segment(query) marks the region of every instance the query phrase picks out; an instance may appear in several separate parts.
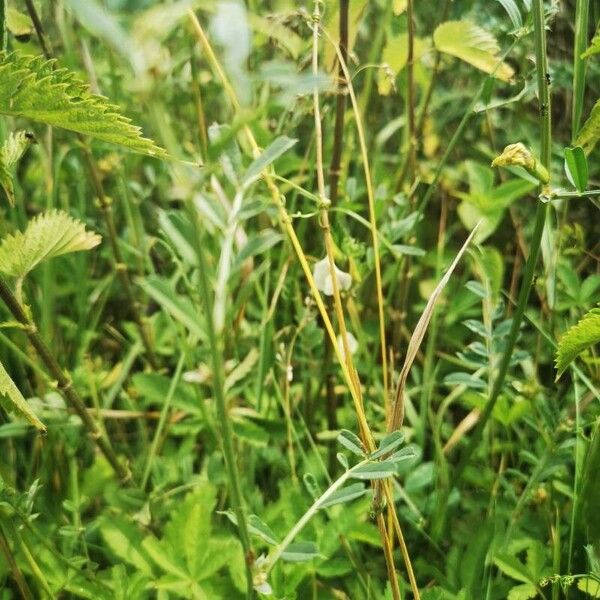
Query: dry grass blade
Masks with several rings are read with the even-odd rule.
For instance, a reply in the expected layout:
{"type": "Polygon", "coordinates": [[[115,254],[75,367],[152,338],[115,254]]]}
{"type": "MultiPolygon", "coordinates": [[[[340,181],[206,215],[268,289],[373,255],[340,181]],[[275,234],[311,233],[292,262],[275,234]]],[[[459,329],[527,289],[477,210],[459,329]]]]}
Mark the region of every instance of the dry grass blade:
{"type": "Polygon", "coordinates": [[[399,429],[402,425],[404,414],[404,407],[403,396],[407,378],[422,341],[424,337],[436,304],[442,292],[449,280],[458,263],[472,240],[480,224],[479,222],[474,228],[445,274],[440,281],[431,295],[423,312],[414,330],[409,342],[404,363],[398,379],[398,383],[396,389],[391,418],[388,424],[388,431],[399,429]]]}

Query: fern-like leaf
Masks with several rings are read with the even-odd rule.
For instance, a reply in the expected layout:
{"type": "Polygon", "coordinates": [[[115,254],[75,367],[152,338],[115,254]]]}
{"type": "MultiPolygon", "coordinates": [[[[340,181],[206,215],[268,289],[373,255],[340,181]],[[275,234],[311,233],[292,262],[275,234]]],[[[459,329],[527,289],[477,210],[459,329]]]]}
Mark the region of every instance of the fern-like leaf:
{"type": "Polygon", "coordinates": [[[580,321],[565,332],[559,341],[556,357],[557,378],[560,377],[572,361],[585,350],[595,344],[600,343],[600,308],[594,308],[586,314],[580,321]]]}
{"type": "Polygon", "coordinates": [[[100,243],[101,237],[97,234],[85,230],[85,225],[62,211],[52,210],[38,216],[31,220],[24,232],[18,232],[3,239],[0,245],[0,271],[21,280],[36,266],[44,260],[67,253],[91,249],[100,243]]]}
{"type": "Polygon", "coordinates": [[[66,69],[56,67],[56,60],[47,60],[42,57],[27,57],[15,52],[0,54],[0,114],[26,118],[69,130],[111,143],[120,145],[142,154],[166,158],[166,152],[149,139],[142,137],[140,128],[132,124],[130,120],[120,114],[118,107],[112,104],[104,97],[91,93],[88,86],[79,80],[74,73],[66,69]]]}
{"type": "Polygon", "coordinates": [[[30,132],[20,131],[15,133],[11,133],[8,138],[0,149],[0,186],[4,191],[11,205],[15,205],[15,200],[12,171],[12,167],[19,161],[31,143],[35,143],[35,139],[30,132]]]}
{"type": "Polygon", "coordinates": [[[37,417],[1,363],[0,364],[0,403],[6,411],[25,418],[29,423],[41,431],[45,431],[46,427],[37,417]]]}

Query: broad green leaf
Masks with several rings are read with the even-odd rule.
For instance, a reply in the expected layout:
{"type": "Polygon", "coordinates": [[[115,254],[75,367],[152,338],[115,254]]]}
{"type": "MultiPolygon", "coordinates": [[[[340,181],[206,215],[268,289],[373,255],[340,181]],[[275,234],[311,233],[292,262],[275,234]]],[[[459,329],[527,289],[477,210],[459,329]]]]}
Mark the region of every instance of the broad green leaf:
{"type": "Polygon", "coordinates": [[[527,600],[539,597],[537,589],[535,585],[531,583],[524,583],[511,588],[508,594],[507,600],[527,600]]]}
{"type": "Polygon", "coordinates": [[[305,562],[319,556],[318,546],[313,542],[294,542],[296,543],[289,544],[281,556],[283,560],[290,562],[305,562]]]}
{"type": "Polygon", "coordinates": [[[587,159],[582,148],[578,146],[571,148],[565,148],[564,152],[565,162],[565,171],[570,183],[580,192],[584,192],[587,186],[589,173],[587,159]]]}
{"type": "Polygon", "coordinates": [[[338,504],[346,503],[363,496],[367,491],[363,483],[355,483],[342,488],[333,493],[326,501],[321,504],[321,508],[326,508],[338,504]]]}
{"type": "Polygon", "coordinates": [[[384,437],[379,445],[378,449],[368,457],[372,460],[379,458],[384,455],[390,453],[403,443],[404,439],[404,434],[400,431],[394,431],[384,437]]]}
{"type": "Polygon", "coordinates": [[[182,324],[198,339],[204,339],[205,335],[201,323],[201,318],[188,297],[177,293],[169,281],[158,276],[149,276],[139,281],[140,287],[174,318],[182,324]]]}
{"type": "Polygon", "coordinates": [[[14,52],[9,54],[0,53],[0,114],[29,119],[72,131],[103,141],[123,146],[135,152],[151,156],[166,157],[166,152],[151,141],[143,137],[139,128],[131,124],[130,120],[121,115],[118,107],[112,104],[104,97],[91,93],[87,85],[76,78],[75,74],[66,69],[57,68],[55,60],[46,60],[42,57],[31,57],[14,52]]]}
{"type": "Polygon", "coordinates": [[[584,592],[589,596],[596,598],[600,598],[600,583],[595,579],[591,577],[584,577],[577,580],[577,589],[584,592]]]}
{"type": "Polygon", "coordinates": [[[343,429],[345,430],[341,430],[337,438],[337,441],[346,448],[355,454],[361,457],[365,455],[363,448],[362,443],[358,437],[353,432],[343,429]]]}
{"type": "Polygon", "coordinates": [[[433,35],[434,45],[438,51],[454,56],[503,81],[511,81],[515,71],[506,63],[500,60],[500,48],[494,36],[483,28],[470,21],[462,20],[460,21],[448,21],[438,26],[433,35]]]}
{"type": "Polygon", "coordinates": [[[596,425],[594,434],[590,446],[586,455],[583,469],[581,493],[578,500],[580,517],[583,530],[586,532],[589,541],[596,549],[600,544],[600,514],[598,508],[600,505],[600,478],[598,475],[600,471],[600,423],[596,425]]]}
{"type": "Polygon", "coordinates": [[[494,558],[494,562],[496,565],[503,573],[516,580],[525,583],[533,583],[530,575],[524,565],[515,557],[506,553],[498,553],[494,558]]]}
{"type": "Polygon", "coordinates": [[[13,413],[24,418],[37,429],[41,431],[45,431],[46,427],[38,418],[32,410],[27,402],[1,363],[0,364],[0,403],[7,412],[13,413]]]}
{"type": "Polygon", "coordinates": [[[600,138],[600,100],[597,100],[588,118],[581,128],[575,140],[574,145],[582,147],[586,155],[589,155],[600,138]]]}
{"type": "Polygon", "coordinates": [[[252,162],[248,168],[244,176],[244,182],[247,182],[258,176],[270,165],[278,158],[297,143],[296,139],[289,138],[285,136],[281,136],[276,139],[265,149],[263,153],[252,162]]]}
{"type": "Polygon", "coordinates": [[[12,168],[20,159],[31,144],[36,140],[30,132],[20,131],[15,133],[10,133],[8,138],[0,149],[0,185],[5,193],[12,207],[15,203],[15,199],[13,183],[12,168]]]}
{"type": "MultiPolygon", "coordinates": [[[[382,54],[382,62],[386,68],[382,68],[378,70],[378,90],[381,95],[389,95],[392,89],[393,79],[406,67],[408,56],[408,34],[404,32],[396,35],[389,35],[382,54]]],[[[420,38],[414,38],[413,59],[416,63],[428,51],[430,45],[427,41],[420,38]]]]}
{"type": "Polygon", "coordinates": [[[514,0],[497,0],[502,5],[509,16],[513,25],[515,29],[522,27],[523,23],[519,9],[514,0]]]}
{"type": "Polygon", "coordinates": [[[365,480],[375,480],[387,478],[396,474],[396,468],[395,463],[390,460],[380,462],[368,463],[356,468],[351,471],[351,477],[356,479],[365,480]]]}
{"type": "Polygon", "coordinates": [[[556,360],[557,378],[561,376],[569,365],[577,356],[590,347],[600,342],[600,308],[594,308],[587,313],[578,323],[570,328],[563,334],[558,343],[558,349],[556,355],[556,360]]]}
{"type": "Polygon", "coordinates": [[[6,13],[6,28],[17,38],[26,37],[31,35],[33,31],[33,25],[29,16],[19,11],[12,7],[8,7],[6,13]]]}
{"type": "Polygon", "coordinates": [[[165,543],[150,535],[143,539],[141,547],[157,566],[164,571],[172,575],[185,581],[189,580],[189,576],[180,560],[182,557],[174,556],[175,552],[165,543]]]}
{"type": "Polygon", "coordinates": [[[84,224],[60,210],[51,210],[36,217],[30,221],[25,231],[6,236],[0,244],[0,272],[21,279],[40,263],[45,260],[68,253],[92,249],[100,243],[101,237],[97,234],[86,230],[84,224]]]}
{"type": "Polygon", "coordinates": [[[249,515],[248,520],[248,524],[250,533],[256,535],[262,539],[269,544],[274,545],[278,543],[276,536],[269,526],[265,523],[256,515],[249,515]]]}
{"type": "Polygon", "coordinates": [[[599,22],[594,36],[591,41],[590,45],[587,49],[581,56],[583,58],[588,58],[593,55],[600,53],[600,22],[599,22]]]}
{"type": "Polygon", "coordinates": [[[134,567],[139,571],[147,575],[152,575],[152,564],[148,555],[141,546],[141,536],[139,531],[133,524],[118,517],[110,516],[112,517],[102,519],[100,523],[100,533],[109,550],[120,560],[134,567]]]}

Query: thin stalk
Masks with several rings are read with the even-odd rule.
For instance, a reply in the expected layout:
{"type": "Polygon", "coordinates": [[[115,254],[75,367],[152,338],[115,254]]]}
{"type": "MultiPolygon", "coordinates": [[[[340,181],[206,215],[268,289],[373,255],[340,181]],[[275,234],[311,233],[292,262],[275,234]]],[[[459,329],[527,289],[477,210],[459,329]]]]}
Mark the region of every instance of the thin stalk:
{"type": "Polygon", "coordinates": [[[6,18],[6,0],[0,0],[0,51],[5,51],[7,46],[7,37],[6,18]]]}
{"type": "MultiPolygon", "coordinates": [[[[208,273],[208,263],[204,253],[203,242],[196,234],[196,252],[201,296],[204,304],[206,317],[206,329],[211,356],[212,370],[212,384],[217,414],[221,430],[221,441],[229,483],[229,487],[234,511],[236,515],[240,539],[244,551],[247,585],[246,597],[251,600],[254,596],[252,566],[254,559],[244,507],[239,473],[236,465],[233,435],[225,393],[223,356],[224,352],[223,335],[217,336],[215,327],[213,301],[208,273]]],[[[193,222],[197,224],[197,215],[193,214],[193,222]]]]}
{"type": "MultiPolygon", "coordinates": [[[[261,174],[268,188],[273,202],[278,209],[280,225],[288,237],[297,257],[314,299],[335,353],[344,379],[352,397],[359,424],[359,430],[364,431],[369,430],[361,399],[357,396],[352,378],[337,342],[335,333],[320,292],[316,285],[305,253],[293,227],[291,219],[286,210],[284,199],[274,182],[274,178],[270,170],[266,170],[261,174]]],[[[211,66],[221,81],[226,95],[233,108],[237,113],[241,113],[241,107],[233,88],[221,66],[205,33],[194,12],[190,8],[188,15],[191,21],[196,35],[211,66]]],[[[242,129],[255,157],[260,156],[260,149],[252,131],[249,126],[244,125],[242,129]]],[[[374,449],[374,444],[372,438],[369,438],[369,449],[374,449]]]]}
{"type": "MultiPolygon", "coordinates": [[[[336,205],[338,197],[338,188],[339,184],[344,132],[344,117],[346,105],[346,82],[343,68],[341,64],[338,64],[338,75],[335,120],[333,145],[331,162],[329,170],[329,196],[332,206],[336,205]]],[[[340,53],[344,61],[347,62],[348,53],[349,7],[349,0],[340,0],[339,9],[339,40],[340,53]]]]}
{"type": "Polygon", "coordinates": [[[181,376],[185,362],[186,356],[186,352],[181,352],[180,358],[178,362],[164,401],[154,436],[151,444],[142,479],[141,486],[142,490],[146,488],[152,467],[167,419],[173,397],[181,376]]]}
{"type": "MultiPolygon", "coordinates": [[[[138,329],[146,351],[146,356],[150,365],[155,371],[159,368],[153,349],[151,338],[141,316],[139,304],[136,300],[127,265],[124,261],[120,248],[110,200],[105,194],[99,173],[88,144],[83,135],[76,134],[81,145],[88,172],[97,197],[107,230],[111,249],[113,256],[115,270],[123,288],[132,317],[138,329]]],[[[44,55],[48,59],[53,58],[53,52],[47,43],[42,24],[34,4],[32,0],[26,0],[27,10],[32,21],[44,55]]]]}
{"type": "MultiPolygon", "coordinates": [[[[348,84],[348,89],[353,109],[361,151],[369,205],[369,218],[375,267],[376,287],[378,306],[384,393],[384,404],[387,416],[390,412],[388,389],[387,354],[386,347],[384,309],[380,260],[379,255],[379,237],[376,220],[374,195],[370,170],[366,141],[358,104],[347,65],[340,54],[340,49],[334,43],[338,58],[348,84]]],[[[399,540],[401,552],[403,557],[414,597],[419,600],[420,596],[410,557],[395,509],[395,505],[389,481],[385,481],[376,487],[376,497],[383,491],[393,519],[394,529],[399,540]]],[[[394,563],[390,551],[391,539],[386,537],[384,541],[384,550],[388,567],[388,573],[393,586],[395,581],[395,574],[392,579],[389,565],[394,563]]],[[[383,516],[378,514],[378,525],[382,533],[386,531],[385,523],[383,516]]],[[[369,446],[369,451],[373,450],[369,446]]]]}
{"type": "Polygon", "coordinates": [[[121,481],[128,481],[131,476],[130,470],[119,461],[108,439],[87,409],[83,401],[74,387],[70,377],[62,368],[40,335],[35,324],[28,316],[23,307],[17,300],[15,296],[4,280],[0,277],[0,297],[16,320],[21,324],[31,343],[47,370],[55,381],[59,391],[69,406],[77,413],[89,435],[95,442],[121,481]]]}
{"type": "Polygon", "coordinates": [[[16,584],[23,599],[24,600],[33,600],[34,597],[15,559],[5,534],[4,530],[0,527],[0,550],[4,556],[9,567],[16,584]]]}
{"type": "MultiPolygon", "coordinates": [[[[500,362],[492,390],[473,433],[469,444],[461,457],[455,473],[455,482],[460,479],[474,451],[482,437],[483,432],[502,390],[526,308],[534,277],[536,265],[540,253],[542,238],[549,204],[538,200],[529,254],[525,266],[517,303],[503,355],[500,362]]],[[[541,162],[549,171],[550,165],[551,133],[551,111],[546,48],[546,39],[543,0],[532,0],[537,79],[539,103],[541,148],[540,153],[541,162]]],[[[540,194],[544,191],[540,188],[540,194]]]]}
{"type": "Polygon", "coordinates": [[[380,257],[379,250],[379,238],[375,207],[375,196],[373,188],[365,134],[360,114],[360,110],[348,68],[347,64],[344,60],[339,48],[328,36],[330,42],[334,44],[340,65],[343,70],[348,86],[348,90],[354,114],[360,148],[367,191],[369,214],[369,221],[372,240],[373,255],[375,270],[375,278],[378,312],[380,345],[383,381],[384,405],[387,413],[389,406],[389,380],[387,362],[387,350],[385,328],[384,304],[380,257]]]}
{"type": "Polygon", "coordinates": [[[576,138],[580,125],[583,106],[585,88],[586,68],[586,60],[580,57],[587,47],[588,37],[589,0],[577,0],[576,4],[575,23],[574,57],[573,62],[573,94],[571,124],[571,129],[572,141],[576,138]]]}
{"type": "Polygon", "coordinates": [[[406,100],[407,124],[408,128],[407,133],[407,139],[408,173],[410,183],[413,180],[416,168],[416,147],[417,143],[416,136],[415,109],[414,63],[414,21],[413,0],[407,0],[408,42],[406,71],[407,75],[406,100]]]}

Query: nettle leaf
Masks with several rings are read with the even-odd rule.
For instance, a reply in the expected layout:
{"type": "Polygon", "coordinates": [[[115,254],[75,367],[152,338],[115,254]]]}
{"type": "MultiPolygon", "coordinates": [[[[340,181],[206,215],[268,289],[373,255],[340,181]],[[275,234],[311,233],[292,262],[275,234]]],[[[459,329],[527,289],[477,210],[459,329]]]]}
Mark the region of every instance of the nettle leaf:
{"type": "Polygon", "coordinates": [[[25,231],[9,235],[3,239],[0,245],[0,272],[21,279],[25,276],[42,261],[67,253],[92,249],[100,243],[101,237],[97,234],[86,230],[83,223],[73,218],[63,211],[51,210],[36,217],[30,221],[25,231]]]}
{"type": "Polygon", "coordinates": [[[600,100],[597,100],[588,118],[581,128],[574,143],[575,146],[581,146],[587,156],[593,150],[600,137],[600,100]]]}
{"type": "Polygon", "coordinates": [[[112,104],[104,97],[92,93],[87,85],[76,78],[75,74],[67,69],[57,68],[55,60],[47,60],[40,56],[32,57],[13,52],[9,54],[0,53],[0,114],[15,117],[22,117],[89,136],[96,139],[126,147],[135,152],[156,157],[167,157],[166,151],[147,138],[142,137],[140,128],[132,124],[130,120],[120,114],[118,106],[112,104]]]}
{"type": "Polygon", "coordinates": [[[37,429],[41,431],[45,431],[46,427],[37,417],[1,363],[0,364],[0,403],[7,412],[13,413],[24,418],[37,429]]]}
{"type": "Polygon", "coordinates": [[[433,35],[434,45],[438,51],[458,58],[503,81],[511,81],[515,71],[506,63],[499,60],[500,48],[496,39],[492,34],[469,20],[460,21],[450,21],[443,23],[437,27],[433,35]]]}
{"type": "Polygon", "coordinates": [[[600,342],[600,308],[594,308],[587,313],[580,321],[565,332],[559,340],[556,360],[557,378],[561,376],[572,361],[580,354],[591,346],[600,342]]]}
{"type": "Polygon", "coordinates": [[[4,191],[11,205],[14,206],[15,200],[13,181],[12,168],[20,159],[31,144],[35,142],[35,138],[30,132],[20,131],[15,133],[11,133],[0,149],[0,186],[4,191]]]}

